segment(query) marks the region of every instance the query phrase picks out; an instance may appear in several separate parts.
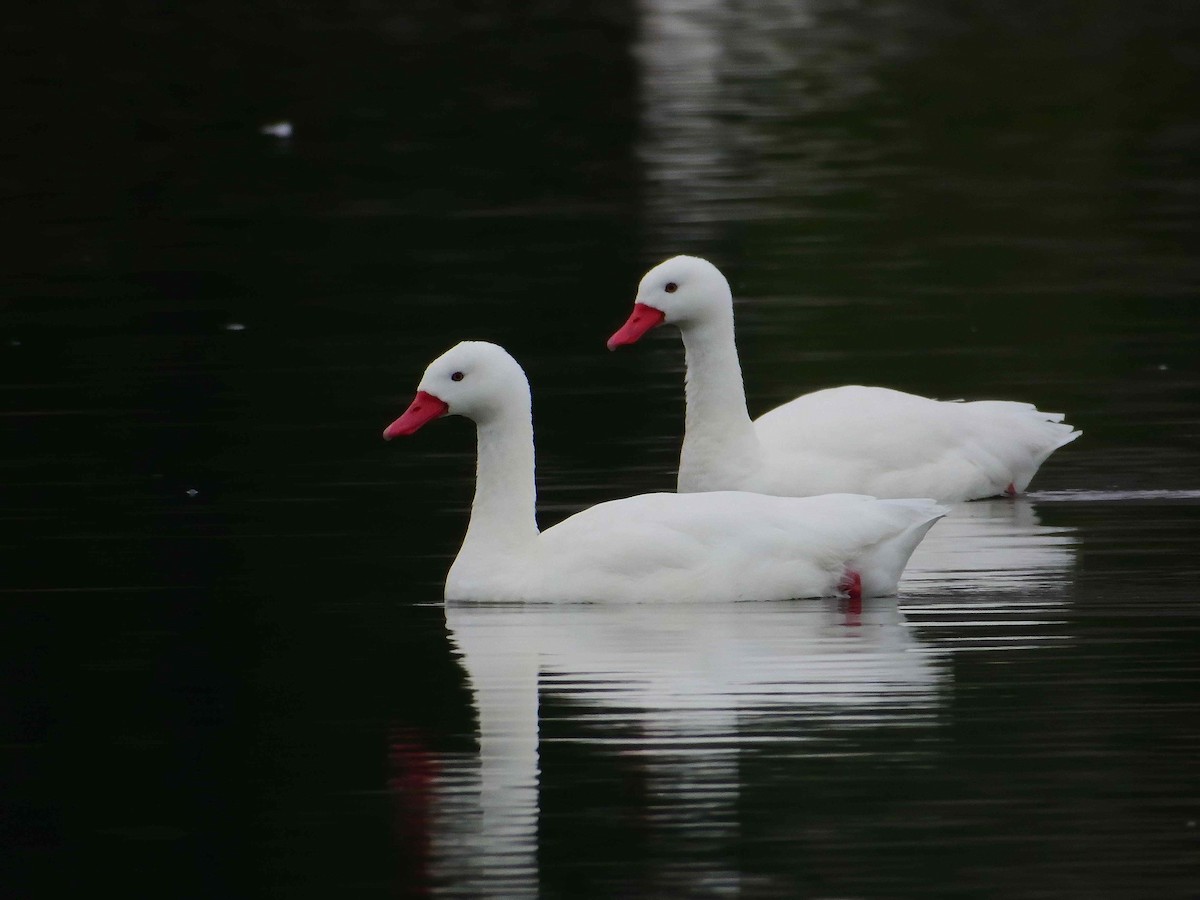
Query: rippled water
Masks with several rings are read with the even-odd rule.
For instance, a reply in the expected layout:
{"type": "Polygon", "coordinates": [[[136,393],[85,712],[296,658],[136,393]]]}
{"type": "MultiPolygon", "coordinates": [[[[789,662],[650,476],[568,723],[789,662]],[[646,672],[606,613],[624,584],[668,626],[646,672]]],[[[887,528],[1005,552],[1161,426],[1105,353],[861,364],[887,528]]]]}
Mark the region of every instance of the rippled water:
{"type": "Polygon", "coordinates": [[[119,19],[84,4],[22,18],[4,188],[12,223],[0,339],[7,424],[0,631],[5,637],[2,792],[7,892],[30,897],[106,884],[152,896],[310,896],[1185,897],[1200,891],[1199,412],[1197,17],[1188,9],[1021,3],[641,2],[628,4],[319,5],[293,9],[129,7],[119,19]],[[1025,498],[958,505],[919,548],[897,598],[670,608],[444,606],[441,582],[464,531],[473,478],[473,435],[458,419],[385,446],[378,433],[408,402],[427,361],[463,337],[500,341],[526,365],[533,385],[542,525],[597,501],[672,486],[682,424],[682,350],[666,332],[615,355],[603,350],[647,266],[677,251],[708,255],[731,276],[750,408],[756,414],[804,390],[859,381],[952,398],[1012,397],[1064,412],[1085,435],[1050,459],[1025,498]],[[294,124],[288,140],[259,132],[281,119],[294,124]]]}

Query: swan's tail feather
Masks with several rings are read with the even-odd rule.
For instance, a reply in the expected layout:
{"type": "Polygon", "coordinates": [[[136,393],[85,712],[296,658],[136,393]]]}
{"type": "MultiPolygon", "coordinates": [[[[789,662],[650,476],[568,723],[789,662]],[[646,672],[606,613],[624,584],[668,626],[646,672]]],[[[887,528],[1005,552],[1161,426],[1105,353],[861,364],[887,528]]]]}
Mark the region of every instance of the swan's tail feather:
{"type": "Polygon", "coordinates": [[[1071,431],[1060,439],[1053,449],[1057,449],[1075,440],[1083,434],[1082,430],[1076,429],[1071,431]]]}
{"type": "Polygon", "coordinates": [[[876,501],[882,505],[899,508],[908,522],[899,532],[877,543],[856,557],[847,568],[861,575],[862,596],[884,596],[896,593],[900,578],[912,554],[933,525],[950,510],[933,500],[932,499],[890,499],[876,501]]]}
{"type": "Polygon", "coordinates": [[[988,430],[981,432],[987,439],[978,448],[976,462],[984,476],[984,483],[992,488],[994,495],[1024,491],[1048,457],[1057,450],[1081,436],[1082,432],[1065,421],[1065,413],[1041,411],[1031,404],[1013,401],[976,401],[969,405],[984,415],[988,430]],[[1004,486],[1011,486],[1012,492],[1004,486]]]}
{"type": "Polygon", "coordinates": [[[1024,491],[1042,465],[1055,451],[1079,438],[1083,432],[1065,423],[1055,423],[1053,427],[1055,432],[1048,441],[1034,451],[1027,465],[1017,472],[1014,481],[1017,491],[1024,491]]]}

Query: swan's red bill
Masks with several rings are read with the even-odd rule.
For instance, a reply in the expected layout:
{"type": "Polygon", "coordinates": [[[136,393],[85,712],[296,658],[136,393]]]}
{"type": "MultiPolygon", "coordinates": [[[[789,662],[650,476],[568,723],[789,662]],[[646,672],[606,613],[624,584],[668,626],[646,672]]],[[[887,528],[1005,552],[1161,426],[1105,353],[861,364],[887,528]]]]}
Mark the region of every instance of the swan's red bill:
{"type": "Polygon", "coordinates": [[[640,303],[635,303],[632,314],[623,326],[608,339],[607,346],[609,350],[636,342],[648,332],[662,323],[665,317],[665,313],[659,309],[640,303]]]}
{"type": "Polygon", "coordinates": [[[410,435],[414,433],[427,423],[446,414],[449,405],[437,397],[421,390],[405,412],[384,430],[383,438],[388,441],[397,436],[410,435]]]}

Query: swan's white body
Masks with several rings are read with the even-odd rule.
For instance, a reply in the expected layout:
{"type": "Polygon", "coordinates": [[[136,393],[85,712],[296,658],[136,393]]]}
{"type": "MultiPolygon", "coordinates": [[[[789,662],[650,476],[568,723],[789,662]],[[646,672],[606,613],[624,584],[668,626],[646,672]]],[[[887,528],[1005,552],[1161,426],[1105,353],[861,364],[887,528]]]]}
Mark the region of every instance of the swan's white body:
{"type": "Polygon", "coordinates": [[[1039,412],[1033,405],[1010,401],[939,401],[881,387],[843,386],[805,394],[762,415],[752,423],[761,462],[739,480],[728,459],[704,450],[683,453],[688,463],[680,468],[680,491],[728,489],[732,487],[789,496],[802,496],[830,491],[855,490],[881,497],[930,496],[942,501],[977,499],[1025,490],[1042,463],[1053,451],[1081,434],[1060,422],[1063,414],[1039,412]]]}
{"type": "Polygon", "coordinates": [[[706,260],[677,256],[652,269],[641,280],[634,317],[610,341],[610,347],[633,342],[657,323],[677,324],[682,334],[687,356],[687,415],[678,479],[680,492],[739,490],[797,497],[844,491],[883,497],[931,497],[941,501],[962,501],[1023,491],[1051,452],[1080,436],[1058,413],[1043,413],[1030,404],[1008,401],[939,401],[880,387],[846,386],[809,393],[774,409],[753,421],[749,417],[734,336],[732,297],[726,278],[706,260]]]}
{"type": "Polygon", "coordinates": [[[738,492],[643,495],[596,505],[540,533],[535,522],[534,449],[528,381],[518,364],[503,349],[488,343],[465,342],[451,349],[428,367],[417,394],[441,405],[440,412],[405,413],[384,435],[410,433],[439,413],[461,414],[476,421],[478,440],[477,484],[467,535],[446,579],[447,600],[488,601],[616,601],[639,602],[766,600],[837,595],[855,575],[865,596],[893,594],[910,554],[944,510],[929,499],[885,500],[845,494],[805,498],[786,498],[738,492]]]}
{"type": "Polygon", "coordinates": [[[882,500],[856,495],[829,495],[811,498],[785,498],[739,492],[714,492],[699,494],[649,494],[600,504],[580,512],[541,533],[516,552],[467,541],[447,575],[446,599],[501,600],[738,601],[836,595],[847,570],[860,573],[865,596],[894,594],[906,561],[941,512],[930,500],[882,500]]]}

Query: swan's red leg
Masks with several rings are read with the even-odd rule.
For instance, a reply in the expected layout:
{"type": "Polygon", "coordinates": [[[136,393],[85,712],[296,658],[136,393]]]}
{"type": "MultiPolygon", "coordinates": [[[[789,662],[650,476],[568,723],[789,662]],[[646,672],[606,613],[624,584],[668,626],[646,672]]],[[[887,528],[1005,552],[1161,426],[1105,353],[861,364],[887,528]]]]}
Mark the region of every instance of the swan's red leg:
{"type": "Polygon", "coordinates": [[[862,591],[861,574],[847,569],[838,584],[838,590],[845,595],[845,599],[840,605],[845,617],[845,626],[857,626],[861,625],[862,601],[862,591]]]}
{"type": "Polygon", "coordinates": [[[862,601],[862,582],[860,574],[851,570],[847,569],[838,584],[838,590],[846,595],[850,600],[862,601]]]}
{"type": "Polygon", "coordinates": [[[1003,492],[1010,496],[1015,496],[1018,492],[1014,484],[1016,483],[1010,482],[1003,492]]]}

